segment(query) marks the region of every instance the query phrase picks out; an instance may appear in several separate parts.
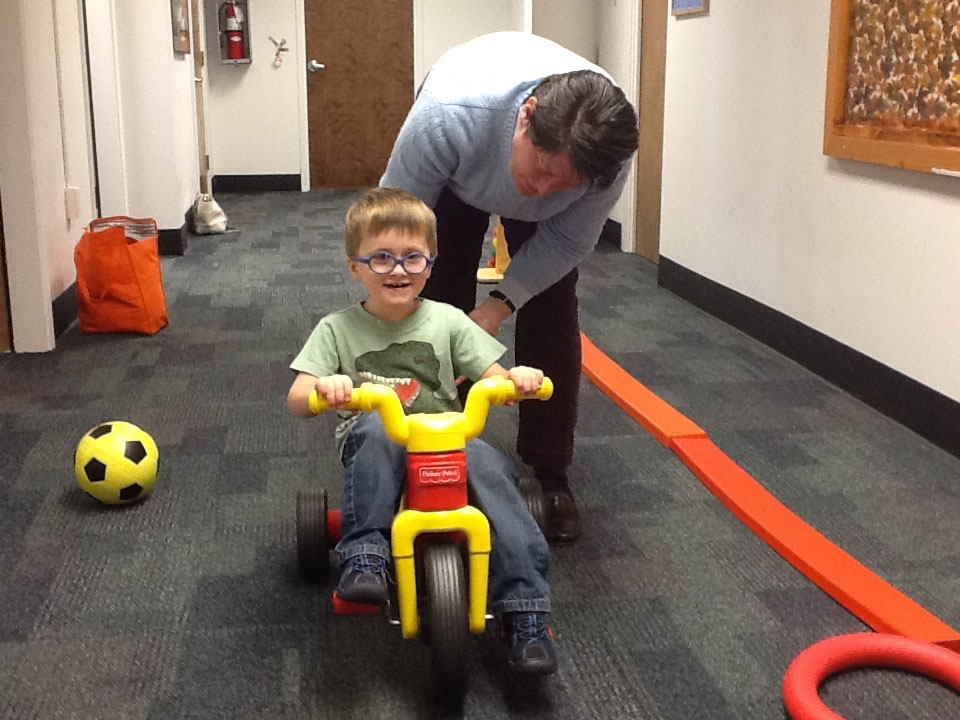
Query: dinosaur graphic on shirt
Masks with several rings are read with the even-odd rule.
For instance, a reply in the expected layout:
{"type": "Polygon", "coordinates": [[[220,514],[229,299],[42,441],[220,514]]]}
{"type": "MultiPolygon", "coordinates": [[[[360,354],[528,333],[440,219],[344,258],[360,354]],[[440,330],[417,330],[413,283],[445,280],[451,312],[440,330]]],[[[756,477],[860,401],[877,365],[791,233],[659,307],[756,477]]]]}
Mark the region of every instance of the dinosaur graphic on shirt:
{"type": "Polygon", "coordinates": [[[421,412],[430,410],[429,398],[422,396],[422,390],[432,394],[442,386],[439,375],[440,363],[431,344],[420,341],[408,341],[401,343],[394,343],[381,350],[367,352],[357,357],[355,367],[358,374],[365,381],[374,382],[390,386],[397,392],[405,409],[411,412],[421,412]]]}

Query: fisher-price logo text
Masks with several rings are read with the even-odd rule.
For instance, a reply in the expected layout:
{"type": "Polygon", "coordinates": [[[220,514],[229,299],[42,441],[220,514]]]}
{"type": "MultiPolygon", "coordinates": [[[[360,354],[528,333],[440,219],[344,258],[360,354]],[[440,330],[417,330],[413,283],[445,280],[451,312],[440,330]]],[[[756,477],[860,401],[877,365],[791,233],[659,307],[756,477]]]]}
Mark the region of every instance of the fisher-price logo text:
{"type": "Polygon", "coordinates": [[[453,466],[439,466],[437,467],[426,467],[420,469],[420,479],[422,483],[437,484],[451,484],[460,482],[461,478],[460,468],[453,466]]]}

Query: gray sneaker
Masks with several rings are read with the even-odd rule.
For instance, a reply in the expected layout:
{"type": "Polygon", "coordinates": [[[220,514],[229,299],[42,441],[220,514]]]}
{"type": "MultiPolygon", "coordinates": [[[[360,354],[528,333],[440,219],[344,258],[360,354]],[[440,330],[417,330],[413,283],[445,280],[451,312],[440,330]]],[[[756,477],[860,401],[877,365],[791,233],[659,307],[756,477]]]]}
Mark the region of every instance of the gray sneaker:
{"type": "Polygon", "coordinates": [[[502,615],[503,632],[507,650],[507,666],[516,673],[526,675],[548,675],[557,671],[557,662],[552,638],[553,632],[547,622],[548,612],[513,612],[502,615]]]}
{"type": "Polygon", "coordinates": [[[362,554],[348,558],[342,567],[340,578],[336,591],[341,600],[349,602],[382,606],[387,605],[389,598],[387,560],[377,555],[362,554]]]}

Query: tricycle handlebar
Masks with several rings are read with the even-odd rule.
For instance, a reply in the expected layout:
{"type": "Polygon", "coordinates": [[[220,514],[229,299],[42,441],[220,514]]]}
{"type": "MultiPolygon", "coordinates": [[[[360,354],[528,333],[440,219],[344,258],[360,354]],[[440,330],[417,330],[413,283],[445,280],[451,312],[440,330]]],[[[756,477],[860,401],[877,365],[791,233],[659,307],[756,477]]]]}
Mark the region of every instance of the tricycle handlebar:
{"type": "MultiPolygon", "coordinates": [[[[508,402],[529,399],[549,400],[553,392],[553,382],[545,376],[540,389],[532,397],[519,394],[512,381],[499,375],[477,381],[470,390],[463,413],[437,414],[451,415],[463,422],[464,441],[469,441],[479,436],[483,429],[490,405],[502,405],[508,402]]],[[[374,410],[379,411],[388,435],[396,442],[404,446],[408,446],[409,428],[408,417],[404,413],[401,402],[395,391],[388,386],[372,383],[364,383],[358,388],[353,388],[350,401],[342,408],[367,412],[374,410]]],[[[310,393],[309,403],[311,411],[318,414],[330,409],[326,401],[314,390],[310,393]]]]}

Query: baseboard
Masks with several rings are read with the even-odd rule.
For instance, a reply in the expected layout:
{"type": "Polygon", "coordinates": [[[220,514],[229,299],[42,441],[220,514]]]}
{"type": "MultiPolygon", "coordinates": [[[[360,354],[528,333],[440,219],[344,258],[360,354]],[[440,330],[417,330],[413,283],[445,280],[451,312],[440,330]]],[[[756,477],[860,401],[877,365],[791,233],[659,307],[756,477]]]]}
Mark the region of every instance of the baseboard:
{"type": "Polygon", "coordinates": [[[779,352],[952,454],[960,458],[960,403],[784,314],[700,275],[662,256],[660,257],[658,279],[659,285],[779,352]]]}
{"type": "Polygon", "coordinates": [[[299,174],[270,174],[268,175],[215,175],[212,179],[211,186],[213,194],[221,193],[242,192],[297,191],[301,190],[301,179],[299,174]]]}
{"type": "Polygon", "coordinates": [[[158,235],[158,247],[160,255],[164,256],[179,255],[183,255],[187,247],[188,229],[186,223],[179,228],[173,229],[160,229],[158,235]]]}
{"type": "Polygon", "coordinates": [[[53,320],[55,337],[61,336],[78,318],[78,305],[76,287],[75,282],[53,300],[52,307],[53,320]]]}

